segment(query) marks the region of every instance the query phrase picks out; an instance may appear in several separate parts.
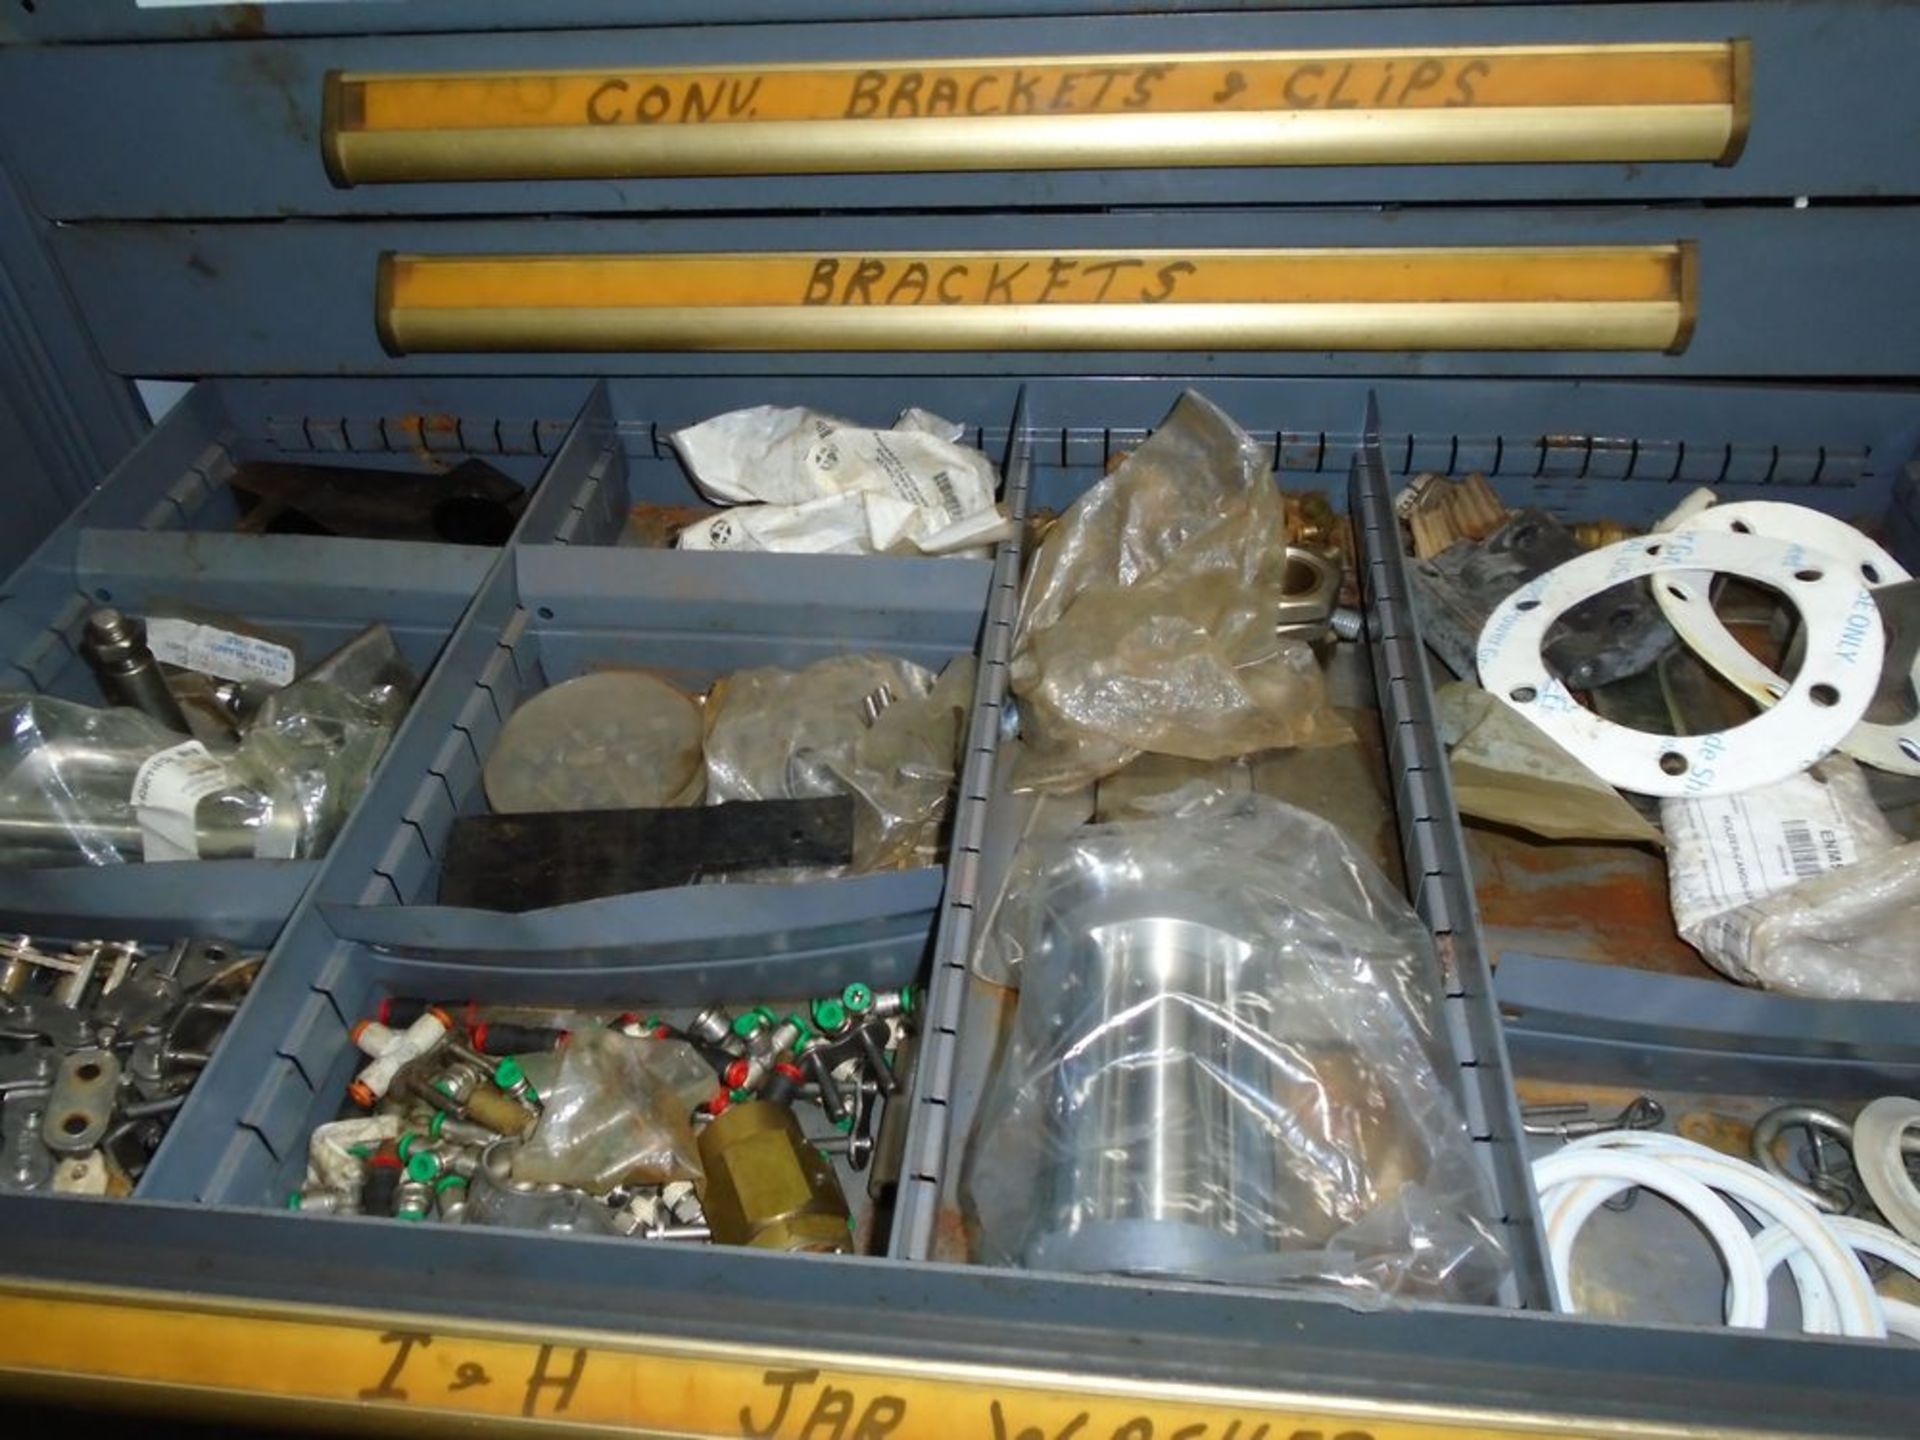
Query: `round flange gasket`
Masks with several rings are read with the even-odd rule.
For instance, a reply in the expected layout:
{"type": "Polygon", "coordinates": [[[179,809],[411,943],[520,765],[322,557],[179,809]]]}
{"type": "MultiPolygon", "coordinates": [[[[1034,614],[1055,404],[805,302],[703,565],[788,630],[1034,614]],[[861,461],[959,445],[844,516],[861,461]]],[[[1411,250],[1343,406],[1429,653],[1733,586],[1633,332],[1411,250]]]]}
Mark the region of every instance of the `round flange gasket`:
{"type": "MultiPolygon", "coordinates": [[[[1774,501],[1742,501],[1708,507],[1687,518],[1678,529],[1762,536],[1802,548],[1810,563],[1836,562],[1851,567],[1870,590],[1907,581],[1910,573],[1882,547],[1849,523],[1808,507],[1774,501]]],[[[1788,688],[1785,681],[1738,642],[1713,610],[1709,573],[1671,575],[1654,587],[1656,602],[1678,635],[1716,672],[1766,707],[1788,688]]],[[[1837,748],[1873,768],[1920,776],[1920,716],[1897,725],[1861,721],[1837,748]]],[[[1920,660],[1917,656],[1910,677],[1920,692],[1920,660]]]]}
{"type": "Polygon", "coordinates": [[[1618,788],[1661,797],[1701,797],[1756,788],[1798,774],[1837,748],[1873,699],[1885,648],[1879,610],[1857,574],[1809,560],[1804,549],[1755,536],[1683,530],[1623,541],[1569,561],[1513,592],[1492,613],[1478,638],[1477,661],[1483,686],[1618,788]],[[1581,705],[1545,665],[1540,644],[1553,624],[1570,609],[1618,584],[1652,578],[1656,587],[1673,572],[1706,572],[1738,575],[1784,592],[1801,613],[1807,654],[1793,683],[1771,708],[1732,730],[1693,736],[1662,735],[1619,726],[1581,705]]]}

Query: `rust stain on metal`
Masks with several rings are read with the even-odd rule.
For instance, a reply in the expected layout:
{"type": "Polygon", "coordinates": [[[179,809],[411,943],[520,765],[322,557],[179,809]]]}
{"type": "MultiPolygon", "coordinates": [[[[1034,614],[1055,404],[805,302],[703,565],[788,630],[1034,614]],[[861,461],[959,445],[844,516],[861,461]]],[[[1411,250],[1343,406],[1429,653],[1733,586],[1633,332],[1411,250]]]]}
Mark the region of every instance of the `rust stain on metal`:
{"type": "Polygon", "coordinates": [[[710,506],[678,506],[644,502],[631,506],[621,539],[622,545],[645,548],[670,548],[683,528],[715,513],[710,506]]]}
{"type": "Polygon", "coordinates": [[[1665,862],[1661,856],[1632,847],[1578,844],[1542,844],[1484,827],[1468,826],[1466,836],[1485,936],[1495,961],[1502,950],[1524,950],[1595,963],[1702,978],[1721,978],[1678,936],[1670,913],[1665,862]]]}
{"type": "Polygon", "coordinates": [[[407,414],[398,417],[398,425],[405,436],[412,454],[425,465],[436,470],[443,470],[464,456],[449,456],[448,452],[458,445],[459,418],[449,413],[407,414]],[[445,443],[430,447],[428,441],[429,435],[445,443]]]}
{"type": "Polygon", "coordinates": [[[937,1263],[966,1263],[971,1259],[967,1225],[958,1208],[949,1204],[941,1204],[937,1211],[929,1258],[937,1263]]]}

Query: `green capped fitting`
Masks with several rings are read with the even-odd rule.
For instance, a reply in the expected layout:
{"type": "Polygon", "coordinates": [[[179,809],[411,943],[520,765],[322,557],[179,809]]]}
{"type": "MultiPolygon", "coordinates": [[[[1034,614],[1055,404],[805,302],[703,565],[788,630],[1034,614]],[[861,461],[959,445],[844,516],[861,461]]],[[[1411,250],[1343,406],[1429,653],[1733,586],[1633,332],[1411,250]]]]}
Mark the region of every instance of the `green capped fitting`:
{"type": "Polygon", "coordinates": [[[413,1153],[406,1163],[406,1172],[410,1179],[424,1183],[432,1181],[441,1171],[441,1158],[432,1151],[420,1150],[413,1153]]]}
{"type": "Polygon", "coordinates": [[[840,1116],[834,1123],[835,1128],[842,1133],[850,1133],[854,1126],[854,1117],[851,1113],[840,1116]]]}
{"type": "Polygon", "coordinates": [[[427,1142],[428,1137],[417,1132],[410,1132],[399,1137],[396,1148],[399,1158],[404,1162],[408,1162],[419,1146],[427,1142]]]}
{"type": "Polygon", "coordinates": [[[823,1032],[836,1032],[845,1028],[848,1020],[846,1008],[838,998],[827,997],[813,1001],[812,1012],[814,1021],[823,1032]]]}
{"type": "Polygon", "coordinates": [[[664,1026],[666,1022],[662,1016],[656,1014],[647,1016],[641,1023],[645,1030],[652,1031],[664,1026]]]}
{"type": "Polygon", "coordinates": [[[515,1057],[509,1056],[501,1059],[496,1066],[492,1077],[495,1084],[503,1090],[511,1090],[524,1083],[526,1079],[523,1068],[515,1057]]]}
{"type": "Polygon", "coordinates": [[[432,1138],[437,1140],[441,1135],[448,1117],[445,1111],[436,1111],[429,1124],[428,1135],[432,1138]]]}
{"type": "Polygon", "coordinates": [[[919,995],[918,988],[911,983],[902,987],[901,994],[902,1015],[909,1015],[913,1013],[919,1004],[919,995]]]}
{"type": "Polygon", "coordinates": [[[733,1023],[733,1033],[744,1040],[763,1028],[771,1026],[776,1018],[766,1006],[756,1006],[736,1017],[733,1023]]]}
{"type": "Polygon", "coordinates": [[[425,1211],[399,1211],[392,1217],[398,1220],[413,1223],[419,1223],[425,1220],[425,1211]]]}
{"type": "Polygon", "coordinates": [[[753,1099],[754,1092],[746,1087],[735,1087],[728,1093],[731,1101],[737,1103],[753,1099]]]}
{"type": "Polygon", "coordinates": [[[300,1190],[296,1189],[288,1193],[285,1203],[285,1208],[291,1211],[297,1211],[302,1208],[304,1197],[300,1190]]]}
{"type": "Polygon", "coordinates": [[[434,1184],[434,1189],[437,1194],[443,1193],[451,1188],[458,1187],[464,1188],[468,1186],[469,1182],[467,1178],[458,1174],[449,1173],[440,1177],[434,1184]]]}
{"type": "Polygon", "coordinates": [[[866,1013],[874,1003],[873,993],[870,987],[860,982],[852,982],[845,987],[841,996],[841,1002],[849,1014],[858,1015],[866,1013]]]}
{"type": "Polygon", "coordinates": [[[807,1018],[795,1012],[787,1017],[788,1022],[797,1029],[798,1035],[793,1048],[796,1054],[803,1050],[814,1035],[813,1028],[807,1018]]]}
{"type": "Polygon", "coordinates": [[[354,1158],[363,1160],[370,1159],[376,1152],[377,1146],[370,1144],[362,1143],[347,1147],[347,1154],[354,1158]]]}

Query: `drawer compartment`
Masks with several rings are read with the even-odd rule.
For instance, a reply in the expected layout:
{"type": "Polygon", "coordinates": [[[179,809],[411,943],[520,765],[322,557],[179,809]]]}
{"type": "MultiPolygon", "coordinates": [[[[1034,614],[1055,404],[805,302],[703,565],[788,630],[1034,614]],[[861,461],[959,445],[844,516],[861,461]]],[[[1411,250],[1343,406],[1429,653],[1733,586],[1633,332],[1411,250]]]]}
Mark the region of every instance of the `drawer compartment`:
{"type": "Polygon", "coordinates": [[[592,486],[578,494],[574,515],[563,517],[553,538],[559,544],[670,548],[679,530],[722,509],[700,491],[672,443],[674,433],[733,410],[764,406],[808,408],[866,428],[887,430],[909,407],[933,411],[961,427],[958,444],[984,452],[997,468],[1007,449],[1008,423],[1017,388],[1013,382],[877,379],[859,386],[856,394],[827,380],[783,379],[776,385],[719,376],[707,382],[609,380],[598,385],[582,416],[605,440],[604,448],[589,470],[592,486]]]}
{"type": "MultiPolygon", "coordinates": [[[[149,1172],[140,1196],[249,1208],[281,1208],[306,1175],[309,1137],[316,1126],[360,1111],[348,1101],[348,1083],[369,1059],[353,1043],[353,1026],[380,1014],[383,1001],[427,998],[464,1017],[472,1006],[554,1007],[566,1012],[664,1012],[679,1021],[704,1005],[766,1002],[805,1013],[807,1000],[839,989],[844,982],[824,980],[813,956],[797,953],[762,960],[749,975],[723,967],[703,973],[674,966],[613,970],[555,953],[540,963],[512,966],[389,954],[334,936],[319,916],[310,912],[287,933],[244,1021],[207,1070],[149,1172]]],[[[877,992],[915,985],[923,975],[923,947],[865,955],[858,978],[877,992]]],[[[861,1172],[843,1169],[840,1179],[857,1218],[861,1250],[884,1251],[887,1236],[866,1226],[866,1187],[861,1172]]]]}
{"type": "MultiPolygon", "coordinates": [[[[1532,1243],[1532,1199],[1519,1158],[1499,1027],[1488,978],[1455,932],[1462,873],[1429,784],[1438,744],[1406,652],[1410,627],[1394,553],[1378,548],[1386,532],[1365,488],[1347,481],[1346,462],[1367,418],[1356,408],[1351,430],[1277,427],[1271,421],[1303,419],[1279,386],[1197,386],[1275,452],[1276,481],[1288,494],[1315,496],[1348,513],[1347,549],[1367,618],[1363,640],[1334,647],[1325,665],[1330,699],[1358,732],[1353,746],[1324,751],[1278,752],[1271,768],[1255,765],[1254,789],[1324,815],[1401,884],[1440,941],[1442,1013],[1432,1019],[1455,1068],[1442,1079],[1459,1102],[1487,1188],[1483,1211],[1499,1219],[1514,1271],[1500,1296],[1506,1304],[1537,1303],[1543,1281],[1532,1243]]],[[[1012,1016],[1014,993],[983,980],[972,968],[974,948],[999,899],[987,877],[1004,876],[1013,836],[994,816],[1009,805],[1009,761],[1003,756],[1009,663],[1019,602],[1022,558],[1017,541],[1000,555],[990,613],[980,720],[964,789],[951,877],[936,946],[914,1121],[894,1245],[897,1254],[951,1261],[968,1258],[968,1224],[957,1190],[982,1094],[1012,1016]]],[[[1151,432],[1180,393],[1177,386],[1138,383],[1124,391],[1072,384],[1030,386],[1020,414],[1009,470],[1009,499],[1023,523],[1036,512],[1063,510],[1151,432]]]]}
{"type": "Polygon", "coordinates": [[[872,557],[739,556],[555,546],[517,548],[472,610],[393,767],[394,782],[372,801],[364,824],[338,852],[316,894],[328,921],[340,935],[399,951],[456,954],[496,964],[561,950],[611,966],[643,962],[698,967],[775,951],[812,952],[821,962],[884,949],[919,954],[942,888],[940,869],[893,870],[822,881],[681,886],[508,914],[436,904],[441,864],[455,816],[485,813],[482,771],[514,709],[536,694],[577,676],[607,668],[643,670],[695,695],[729,672],[756,666],[800,667],[832,655],[883,652],[936,671],[979,646],[990,568],[986,562],[872,557]],[[877,588],[895,598],[882,608],[869,603],[877,588]]]}
{"type": "MultiPolygon", "coordinates": [[[[323,383],[302,386],[199,384],[15,575],[0,603],[0,687],[98,706],[106,702],[80,645],[89,612],[109,604],[138,619],[154,606],[200,618],[227,614],[263,627],[296,650],[302,673],[375,621],[385,623],[423,688],[451,633],[503,551],[484,547],[278,534],[234,534],[241,510],[225,482],[236,464],[258,459],[439,471],[469,456],[455,438],[473,431],[488,459],[528,488],[522,525],[549,533],[571,509],[558,502],[584,481],[572,459],[557,459],[584,390],[541,386],[515,397],[486,385],[416,388],[323,383]],[[436,411],[432,426],[413,406],[428,399],[466,406],[468,418],[436,411]],[[519,405],[567,409],[564,417],[544,419],[519,405]],[[427,431],[445,431],[448,449],[429,449],[427,431]],[[379,416],[412,414],[411,431],[379,416]]],[[[218,934],[235,943],[267,945],[320,868],[316,860],[225,859],[154,864],[33,866],[0,868],[0,916],[17,931],[218,934]]]]}

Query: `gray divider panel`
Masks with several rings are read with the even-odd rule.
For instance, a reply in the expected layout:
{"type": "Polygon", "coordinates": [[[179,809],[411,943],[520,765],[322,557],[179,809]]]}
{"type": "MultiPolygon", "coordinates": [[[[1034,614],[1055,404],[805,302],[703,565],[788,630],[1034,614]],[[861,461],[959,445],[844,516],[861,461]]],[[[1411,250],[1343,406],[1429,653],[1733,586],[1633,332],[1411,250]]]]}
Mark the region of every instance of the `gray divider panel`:
{"type": "Polygon", "coordinates": [[[1501,957],[1496,988],[1516,1068],[1531,1076],[1717,1094],[1869,1099],[1885,1094],[1913,1094],[1920,1085],[1920,1006],[1886,1002],[1813,1000],[1741,988],[1722,981],[1631,970],[1509,951],[1501,957]]]}
{"type": "Polygon", "coordinates": [[[1017,522],[1013,536],[997,550],[989,588],[978,679],[957,796],[945,894],[938,919],[918,1045],[908,1133],[889,1251],[897,1256],[926,1260],[932,1250],[950,1149],[955,1144],[953,1099],[980,877],[981,856],[993,769],[1007,692],[1012,629],[1017,613],[1032,474],[1032,443],[1028,432],[1028,400],[1023,392],[1015,411],[1004,472],[1003,504],[1017,522]]]}
{"type": "Polygon", "coordinates": [[[1408,886],[1417,911],[1434,933],[1445,986],[1444,1019],[1461,1072],[1458,1080],[1471,1131],[1490,1175],[1507,1227],[1520,1297],[1525,1304],[1551,1307],[1543,1231],[1521,1135],[1520,1120],[1487,958],[1479,943],[1470,879],[1445,755],[1434,711],[1432,688],[1415,618],[1380,447],[1378,405],[1369,396],[1359,452],[1354,456],[1349,497],[1361,572],[1369,644],[1390,763],[1408,886]]]}

